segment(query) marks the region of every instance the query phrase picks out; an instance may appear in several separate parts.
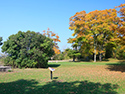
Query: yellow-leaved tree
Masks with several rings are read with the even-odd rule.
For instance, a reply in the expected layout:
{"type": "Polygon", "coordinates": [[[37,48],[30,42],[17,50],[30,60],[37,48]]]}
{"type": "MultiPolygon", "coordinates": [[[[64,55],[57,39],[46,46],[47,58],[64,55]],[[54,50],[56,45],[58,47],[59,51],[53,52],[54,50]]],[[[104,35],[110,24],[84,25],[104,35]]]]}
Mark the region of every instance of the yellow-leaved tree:
{"type": "Polygon", "coordinates": [[[75,32],[71,35],[75,36],[75,37],[81,44],[81,48],[84,52],[85,50],[83,49],[87,49],[89,46],[89,50],[86,52],[92,53],[93,51],[94,55],[94,62],[96,62],[96,54],[100,53],[98,54],[100,54],[99,58],[101,62],[102,58],[102,55],[105,51],[104,46],[105,48],[106,43],[110,42],[110,38],[111,40],[115,35],[117,38],[118,23],[120,18],[117,16],[117,12],[116,9],[108,9],[104,10],[97,10],[87,13],[85,11],[77,12],[74,16],[70,17],[70,25],[69,29],[73,30],[75,32]]]}
{"type": "Polygon", "coordinates": [[[118,9],[118,13],[120,13],[120,20],[119,25],[118,36],[120,41],[119,41],[121,45],[122,45],[121,50],[124,50],[125,53],[125,4],[120,4],[122,5],[115,7],[118,9]]]}

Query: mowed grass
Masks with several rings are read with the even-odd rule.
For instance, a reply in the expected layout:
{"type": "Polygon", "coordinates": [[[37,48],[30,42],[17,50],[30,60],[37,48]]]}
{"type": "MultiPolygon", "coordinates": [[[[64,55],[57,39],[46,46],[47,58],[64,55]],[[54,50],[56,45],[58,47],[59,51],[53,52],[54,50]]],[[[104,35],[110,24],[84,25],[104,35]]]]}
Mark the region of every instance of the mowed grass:
{"type": "Polygon", "coordinates": [[[123,61],[123,63],[101,62],[94,63],[92,62],[59,62],[57,63],[49,63],[49,67],[51,67],[55,69],[55,70],[53,73],[53,80],[50,79],[50,73],[49,69],[44,69],[40,68],[36,69],[37,68],[29,69],[31,68],[23,69],[13,69],[13,72],[0,72],[0,94],[125,94],[125,66],[123,61]]]}

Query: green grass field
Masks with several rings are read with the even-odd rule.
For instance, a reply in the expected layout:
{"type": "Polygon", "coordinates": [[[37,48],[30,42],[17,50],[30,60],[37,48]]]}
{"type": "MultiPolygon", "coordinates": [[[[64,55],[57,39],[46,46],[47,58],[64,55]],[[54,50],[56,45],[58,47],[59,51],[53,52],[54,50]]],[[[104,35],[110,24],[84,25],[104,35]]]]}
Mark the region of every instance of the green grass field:
{"type": "Polygon", "coordinates": [[[49,67],[51,67],[55,69],[55,70],[53,73],[53,80],[50,80],[50,73],[49,69],[24,69],[13,69],[13,72],[0,72],[0,94],[125,94],[125,66],[123,63],[101,62],[94,63],[92,62],[60,62],[56,63],[49,63],[49,67]]]}

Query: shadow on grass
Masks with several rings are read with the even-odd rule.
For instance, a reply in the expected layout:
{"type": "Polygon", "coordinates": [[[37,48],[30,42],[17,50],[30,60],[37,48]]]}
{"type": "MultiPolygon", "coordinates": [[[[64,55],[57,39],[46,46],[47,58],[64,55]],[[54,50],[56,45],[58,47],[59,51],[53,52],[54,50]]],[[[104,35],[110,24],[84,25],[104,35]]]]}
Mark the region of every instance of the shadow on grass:
{"type": "Polygon", "coordinates": [[[48,82],[44,85],[40,85],[37,81],[33,80],[19,80],[17,81],[5,83],[0,83],[0,94],[119,94],[114,90],[117,89],[119,86],[115,84],[113,85],[110,83],[103,84],[99,83],[97,83],[86,81],[82,81],[66,82],[56,81],[56,80],[48,82]]]}
{"type": "Polygon", "coordinates": [[[61,65],[59,64],[48,64],[48,67],[59,67],[61,65]]]}
{"type": "Polygon", "coordinates": [[[109,59],[102,59],[102,61],[109,61],[109,59]]]}
{"type": "Polygon", "coordinates": [[[55,80],[59,78],[57,77],[53,77],[54,80],[55,78],[55,80]]]}
{"type": "Polygon", "coordinates": [[[121,61],[123,62],[119,62],[115,64],[107,64],[108,66],[107,70],[108,69],[111,71],[118,71],[125,72],[125,61],[121,61]]]}
{"type": "MultiPolygon", "coordinates": [[[[91,59],[85,60],[87,59],[80,59],[73,61],[74,60],[70,61],[68,62],[91,62],[95,61],[91,59]]],[[[110,60],[106,59],[102,59],[102,61],[105,61],[106,62],[110,60]]],[[[97,61],[101,62],[101,61],[97,59],[96,61],[99,62],[97,61]]]]}
{"type": "Polygon", "coordinates": [[[76,61],[71,60],[68,62],[75,62],[73,63],[82,62],[92,62],[92,60],[74,60],[76,61]]]}
{"type": "Polygon", "coordinates": [[[37,81],[33,80],[24,80],[22,79],[17,81],[5,83],[0,83],[0,94],[23,94],[28,93],[34,89],[32,88],[36,88],[36,85],[39,83],[37,81]]]}

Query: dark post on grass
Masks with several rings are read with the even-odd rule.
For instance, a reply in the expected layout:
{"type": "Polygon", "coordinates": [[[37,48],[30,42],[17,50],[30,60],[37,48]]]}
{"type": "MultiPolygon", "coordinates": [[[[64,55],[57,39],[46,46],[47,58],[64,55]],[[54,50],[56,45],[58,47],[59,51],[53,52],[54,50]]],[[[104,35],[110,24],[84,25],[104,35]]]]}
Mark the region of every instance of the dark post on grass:
{"type": "Polygon", "coordinates": [[[54,69],[50,67],[49,67],[51,79],[52,81],[52,72],[56,70],[54,69]]]}

